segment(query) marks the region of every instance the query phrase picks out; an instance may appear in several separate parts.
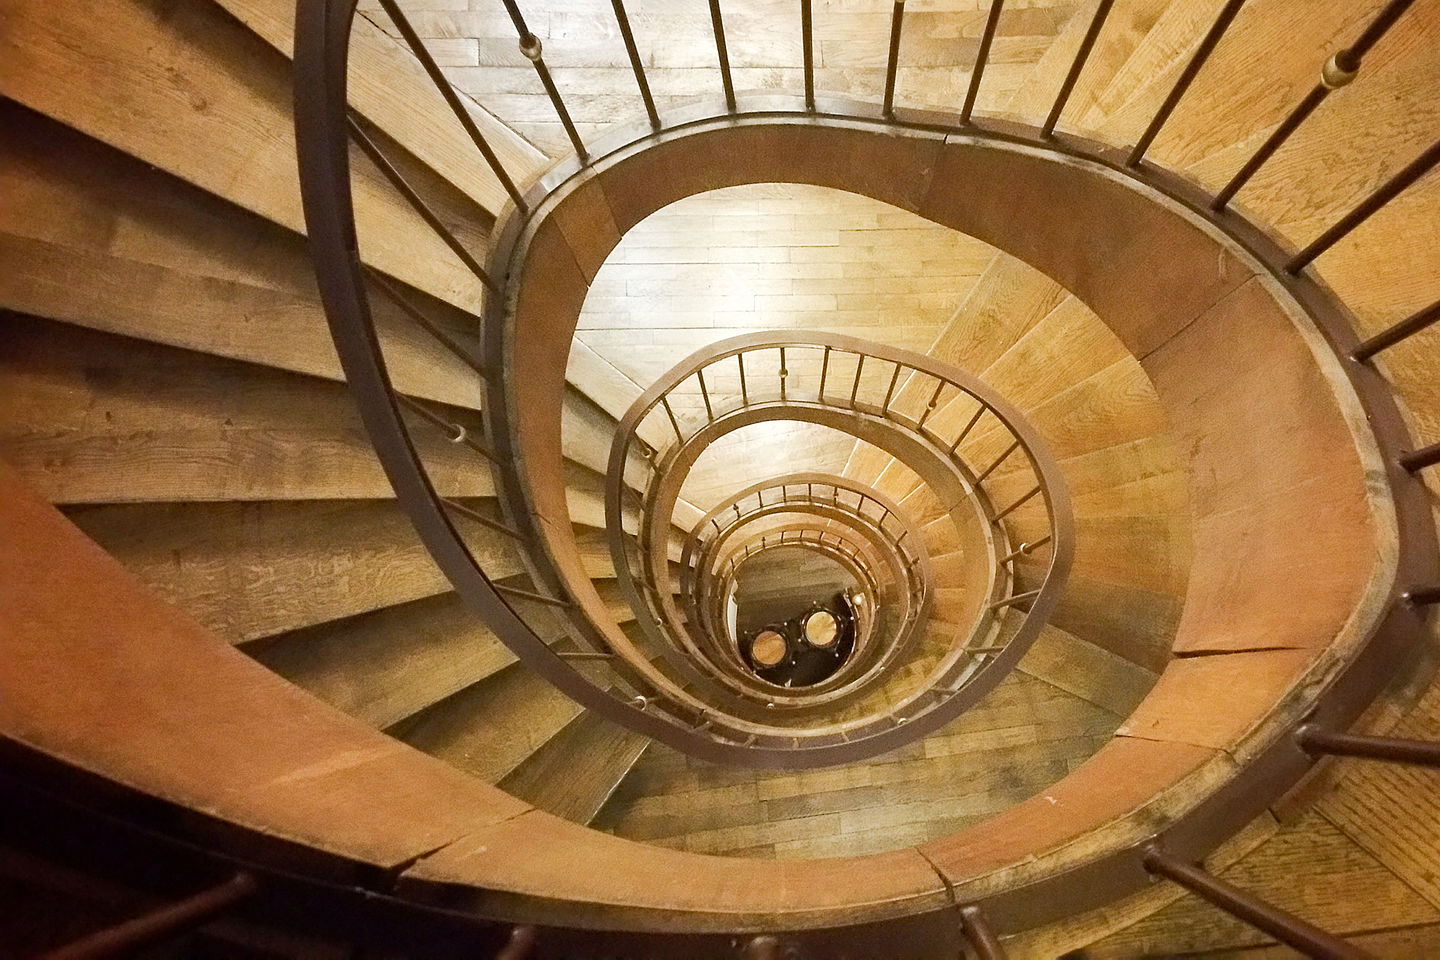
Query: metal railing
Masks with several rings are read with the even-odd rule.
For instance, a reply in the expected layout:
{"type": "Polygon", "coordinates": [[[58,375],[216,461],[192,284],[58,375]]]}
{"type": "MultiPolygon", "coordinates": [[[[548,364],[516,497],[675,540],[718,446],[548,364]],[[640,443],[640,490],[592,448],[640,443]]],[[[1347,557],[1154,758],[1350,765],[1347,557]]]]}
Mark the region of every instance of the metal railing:
{"type": "MultiPolygon", "coordinates": [[[[488,581],[453,525],[452,516],[473,520],[436,495],[409,435],[406,407],[430,429],[446,429],[456,442],[468,442],[464,425],[427,415],[391,389],[369,315],[366,281],[391,296],[360,264],[348,183],[347,139],[353,139],[489,291],[495,284],[362,130],[348,119],[343,72],[354,0],[302,0],[296,22],[297,123],[307,222],[321,288],[344,367],[380,457],[422,536],[458,589],[503,640],[578,701],[655,737],[715,759],[741,759],[756,741],[740,741],[720,750],[694,730],[706,717],[660,716],[607,701],[548,649],[516,607],[518,589],[488,581]]],[[[1336,351],[1351,360],[1350,375],[1399,477],[1440,464],[1440,443],[1412,449],[1392,396],[1370,367],[1378,354],[1408,340],[1440,319],[1437,302],[1362,343],[1306,267],[1440,163],[1440,143],[1423,151],[1299,251],[1287,250],[1232,209],[1233,199],[1327,97],[1355,80],[1363,58],[1414,1],[1394,0],[1384,5],[1355,41],[1322,64],[1319,83],[1213,196],[1144,160],[1146,153],[1240,13],[1244,0],[1227,1],[1144,133],[1128,150],[1114,150],[1056,130],[1071,94],[1104,30],[1113,0],[1100,0],[1050,111],[1038,129],[973,116],[1002,2],[991,5],[963,105],[956,116],[908,110],[895,104],[904,22],[904,3],[893,4],[883,103],[857,111],[817,96],[814,83],[813,14],[809,0],[801,0],[804,98],[794,115],[962,133],[979,141],[1017,143],[1098,164],[1180,204],[1208,221],[1251,254],[1314,315],[1336,351]]],[[[505,0],[520,36],[521,52],[532,62],[577,154],[541,185],[521,193],[496,159],[393,2],[381,2],[510,195],[520,215],[526,215],[552,190],[602,156],[583,145],[516,2],[505,0]]],[[[1436,745],[1353,737],[1341,731],[1384,680],[1372,663],[1332,682],[1326,726],[1310,723],[1296,731],[1296,746],[1310,756],[1333,753],[1436,765],[1436,745]]],[[[1355,950],[1335,943],[1166,853],[1161,839],[1130,851],[1145,870],[1186,886],[1286,943],[1317,956],[1354,956],[1355,950]]],[[[1405,535],[1387,649],[1395,650],[1400,634],[1414,633],[1425,607],[1440,602],[1440,586],[1417,479],[1397,494],[1405,535]]],[[[611,0],[652,133],[664,131],[622,1],[611,0]]],[[[720,0],[709,0],[725,114],[743,114],[731,75],[720,0]]],[[[964,904],[959,913],[963,935],[980,957],[1003,955],[980,904],[964,904]]],[[[489,361],[441,340],[483,376],[489,361]]],[[[1002,567],[1025,556],[1034,545],[1020,542],[999,559],[1002,567]]],[[[1007,606],[1041,605],[1024,590],[999,600],[1007,606]]],[[[680,443],[687,435],[673,409],[661,406],[680,443]]],[[[519,541],[527,537],[510,522],[484,517],[519,541]]],[[[1209,809],[1209,837],[1228,816],[1209,809]]],[[[491,408],[486,417],[492,433],[504,411],[491,408]]],[[[567,597],[535,594],[566,610],[567,597]]],[[[811,403],[829,407],[823,387],[811,403]]],[[[927,425],[917,416],[909,426],[921,432],[927,425]]],[[[1269,773],[1277,791],[1285,779],[1269,773]]],[[[973,474],[981,485],[991,470],[973,474]]],[[[611,150],[643,142],[640,136],[611,150]]],[[[495,464],[501,482],[506,464],[495,464]]]]}
{"type": "Polygon", "coordinates": [[[1038,634],[1056,603],[1073,555],[1073,518],[1058,466],[1020,414],[977,379],[936,359],[844,335],[759,332],[719,341],[680,362],[641,395],[622,418],[612,441],[606,491],[608,540],[621,590],[656,649],[678,649],[687,656],[668,659],[677,689],[696,684],[707,691],[709,729],[723,736],[725,710],[755,722],[745,728],[747,739],[782,738],[803,750],[808,742],[842,736],[844,747],[858,747],[877,735],[892,736],[898,720],[918,731],[936,730],[998,683],[1038,634]],[[951,503],[968,502],[983,533],[988,553],[985,576],[989,586],[966,642],[957,644],[921,684],[892,700],[876,716],[797,731],[770,732],[770,713],[756,713],[715,691],[694,664],[710,660],[684,629],[669,572],[669,537],[678,493],[693,464],[712,443],[738,430],[780,420],[814,423],[886,447],[905,463],[928,457],[928,484],[949,483],[951,503]],[[640,499],[639,537],[626,535],[623,522],[627,501],[624,467],[642,450],[650,478],[640,499]],[[1018,589],[1013,564],[1026,553],[1040,570],[1035,589],[1018,589]],[[1026,546],[1012,537],[1012,525],[1028,504],[1027,518],[1045,529],[1026,546]],[[639,440],[642,431],[654,437],[667,429],[671,440],[654,446],[639,440]]]}

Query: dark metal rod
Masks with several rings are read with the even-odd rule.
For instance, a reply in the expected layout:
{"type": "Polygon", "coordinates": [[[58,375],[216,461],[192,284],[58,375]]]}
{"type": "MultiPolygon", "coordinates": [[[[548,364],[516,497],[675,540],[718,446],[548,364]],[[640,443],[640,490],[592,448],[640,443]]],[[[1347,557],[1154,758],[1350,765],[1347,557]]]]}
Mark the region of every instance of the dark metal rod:
{"type": "Polygon", "coordinates": [[[882,405],[882,415],[888,415],[888,409],[892,398],[895,391],[901,369],[901,365],[897,361],[882,405]]]}
{"type": "Polygon", "coordinates": [[[684,436],[672,409],[667,397],[662,397],[661,400],[662,405],[677,436],[677,438],[683,442],[684,436]]]}
{"type": "Polygon", "coordinates": [[[528,212],[528,207],[518,189],[458,96],[395,0],[380,0],[382,6],[425,71],[439,91],[506,191],[522,213],[528,212]]]}
{"type": "Polygon", "coordinates": [[[1089,26],[1074,60],[1042,129],[1042,135],[1048,137],[1052,135],[1055,126],[1058,121],[1098,37],[1100,31],[1113,3],[1113,0],[1100,0],[1089,26]]]}
{"type": "Polygon", "coordinates": [[[720,0],[709,0],[710,13],[727,108],[733,114],[737,108],[720,4],[720,0]]]}
{"type": "Polygon", "coordinates": [[[904,12],[904,0],[893,0],[891,27],[883,103],[883,113],[887,116],[893,115],[893,104],[904,12]]]}
{"type": "Polygon", "coordinates": [[[1039,596],[1041,591],[1037,589],[1014,595],[1006,599],[989,605],[988,609],[991,611],[1015,605],[1039,596]]]}
{"type": "Polygon", "coordinates": [[[1037,494],[1041,492],[1042,486],[1038,485],[999,513],[993,518],[992,523],[997,523],[1016,509],[1031,499],[1037,494]]]}
{"type": "Polygon", "coordinates": [[[447,332],[435,324],[412,304],[405,296],[378,271],[367,266],[363,268],[368,279],[392,302],[433,338],[475,372],[483,378],[487,375],[482,365],[469,350],[457,341],[447,332]]]}
{"type": "Polygon", "coordinates": [[[403,394],[396,394],[398,400],[406,408],[414,412],[433,425],[445,432],[452,442],[461,443],[495,463],[496,457],[489,449],[470,438],[465,426],[453,422],[435,413],[413,398],[403,394]]]}
{"type": "Polygon", "coordinates": [[[1406,601],[1413,605],[1419,606],[1440,604],[1440,584],[1408,590],[1402,595],[1406,601]]]}
{"type": "Polygon", "coordinates": [[[1363,57],[1411,4],[1414,0],[1391,0],[1349,48],[1338,51],[1322,69],[1321,80],[1293,110],[1212,201],[1212,209],[1219,211],[1225,207],[1239,190],[1333,91],[1352,82],[1360,67],[1363,57]]]}
{"type": "Polygon", "coordinates": [[[601,651],[568,651],[558,653],[559,658],[567,660],[609,660],[614,659],[615,654],[601,651]]]}
{"type": "Polygon", "coordinates": [[[697,370],[696,374],[707,415],[707,422],[713,422],[714,418],[713,410],[710,398],[703,375],[703,370],[697,370]]]}
{"type": "Polygon", "coordinates": [[[1361,224],[1396,196],[1440,163],[1440,140],[1424,151],[1404,168],[1298,254],[1285,266],[1286,271],[1294,275],[1361,224]]]}
{"type": "Polygon", "coordinates": [[[1039,547],[1044,545],[1051,540],[1051,535],[1047,535],[1035,541],[1023,543],[1017,549],[1001,559],[999,564],[1004,565],[1029,554],[1039,547]]]}
{"type": "Polygon", "coordinates": [[[259,884],[251,874],[241,872],[222,883],[203,891],[142,915],[88,935],[44,954],[42,960],[91,960],[134,953],[141,948],[187,932],[204,924],[257,892],[259,884]]]}
{"type": "MultiPolygon", "coordinates": [[[[644,68],[631,28],[628,16],[622,0],[612,0],[612,4],[621,34],[652,128],[659,130],[661,123],[645,73],[644,68]]],[[[393,3],[395,0],[385,0],[393,3]]]]}
{"type": "Polygon", "coordinates": [[[1003,0],[993,0],[986,20],[964,103],[960,115],[960,124],[970,123],[971,114],[977,98],[982,76],[985,69],[1003,5],[1003,0]]]}
{"type": "Polygon", "coordinates": [[[1307,956],[1321,960],[1361,960],[1371,955],[1309,923],[1256,897],[1193,865],[1164,854],[1159,848],[1153,846],[1145,852],[1142,863],[1148,872],[1164,877],[1187,889],[1238,919],[1270,935],[1307,956]]]}
{"type": "Polygon", "coordinates": [[[1135,145],[1126,161],[1128,166],[1136,166],[1171,115],[1240,10],[1246,0],[1228,0],[1224,6],[1147,128],[1135,145]]]}
{"type": "Polygon", "coordinates": [[[543,46],[539,38],[529,30],[516,0],[502,0],[518,33],[520,51],[525,58],[531,61],[542,84],[547,93],[578,156],[583,163],[588,159],[588,155],[561,97],[543,60],[543,46]]]}
{"type": "Polygon", "coordinates": [[[1437,443],[1403,455],[1398,459],[1402,467],[1412,473],[1433,465],[1440,464],[1440,443],[1437,443]]]}
{"type": "Polygon", "coordinates": [[[937,384],[917,424],[917,431],[922,430],[926,421],[936,408],[939,396],[945,385],[945,381],[941,380],[937,384]]]}
{"type": "Polygon", "coordinates": [[[1440,301],[1437,301],[1384,331],[1364,341],[1353,350],[1350,357],[1357,362],[1364,362],[1376,354],[1427,328],[1440,320],[1440,301]]]}
{"type": "Polygon", "coordinates": [[[787,400],[787,387],[788,369],[786,365],[786,360],[785,347],[781,346],[779,349],[780,365],[778,373],[779,377],[780,397],[783,402],[787,400]]]}
{"type": "Polygon", "coordinates": [[[1306,118],[1320,105],[1330,92],[1330,88],[1322,84],[1313,88],[1281,123],[1217,195],[1211,203],[1211,208],[1216,211],[1224,209],[1237,193],[1284,143],[1306,118]]]}
{"type": "Polygon", "coordinates": [[[801,24],[804,81],[806,109],[813,111],[816,107],[814,85],[812,0],[801,0],[801,24]]]}
{"type": "Polygon", "coordinates": [[[447,498],[442,498],[442,503],[455,512],[481,525],[518,540],[524,540],[523,535],[500,522],[484,515],[473,509],[455,500],[447,498]]]}
{"type": "MultiPolygon", "coordinates": [[[[737,358],[739,369],[740,383],[742,395],[742,405],[747,406],[749,404],[744,361],[744,353],[738,353],[737,358]]],[[[823,378],[822,380],[822,393],[823,391],[823,378]]]]}
{"type": "Polygon", "coordinates": [[[1329,731],[1306,724],[1295,730],[1295,739],[1307,753],[1346,756],[1440,768],[1440,742],[1367,736],[1329,731]]]}
{"type": "Polygon", "coordinates": [[[1017,438],[991,465],[976,478],[975,483],[977,486],[1004,462],[1020,445],[1020,441],[1017,438]]]}
{"type": "Polygon", "coordinates": [[[956,439],[949,448],[949,453],[953,455],[965,438],[988,409],[984,404],[980,404],[977,410],[959,434],[956,439]]]}
{"type": "Polygon", "coordinates": [[[824,391],[828,372],[831,348],[827,346],[823,349],[822,362],[822,368],[818,394],[818,399],[821,404],[825,403],[824,391]]]}
{"type": "Polygon", "coordinates": [[[968,905],[960,909],[962,933],[973,948],[979,960],[1006,960],[1006,953],[982,912],[978,905],[968,905]]]}
{"type": "Polygon", "coordinates": [[[491,586],[494,591],[502,595],[558,607],[565,608],[572,606],[571,601],[550,597],[536,592],[524,590],[499,584],[492,583],[491,586]]]}
{"type": "Polygon", "coordinates": [[[493,292],[498,293],[498,288],[481,265],[465,248],[378,147],[364,131],[352,116],[348,119],[350,136],[416,212],[482,283],[493,292]]]}
{"type": "Polygon", "coordinates": [[[859,354],[858,357],[857,367],[850,397],[849,405],[853,408],[855,406],[865,358],[865,354],[859,354]]]}

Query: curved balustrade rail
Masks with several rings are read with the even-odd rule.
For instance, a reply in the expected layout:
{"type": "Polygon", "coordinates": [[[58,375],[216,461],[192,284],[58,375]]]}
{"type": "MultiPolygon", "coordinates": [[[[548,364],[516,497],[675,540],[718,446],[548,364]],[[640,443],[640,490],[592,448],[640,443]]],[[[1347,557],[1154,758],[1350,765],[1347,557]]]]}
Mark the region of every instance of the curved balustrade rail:
{"type": "Polygon", "coordinates": [[[858,690],[864,676],[872,678],[905,650],[915,631],[922,628],[931,575],[929,557],[916,527],[890,498],[853,481],[819,473],[796,473],[757,483],[726,499],[699,520],[682,547],[678,589],[695,639],[699,656],[736,690],[753,692],[778,708],[816,706],[858,690]],[[833,676],[798,693],[765,682],[743,667],[735,640],[724,627],[724,606],[740,563],[763,550],[804,543],[826,552],[852,567],[873,600],[865,624],[878,634],[872,644],[862,637],[850,662],[833,676]],[[755,525],[787,514],[808,518],[811,525],[798,524],[754,533],[755,525]]]}
{"type": "MultiPolygon", "coordinates": [[[[975,144],[1004,145],[1090,164],[1191,214],[1259,264],[1267,283],[1274,283],[1312,316],[1336,352],[1355,359],[1345,372],[1371,418],[1401,519],[1396,586],[1363,651],[1303,695],[1325,726],[1345,729],[1423,634],[1422,606],[1440,601],[1433,532],[1416,472],[1440,462],[1440,444],[1415,450],[1388,388],[1362,364],[1436,321],[1433,305],[1364,344],[1358,342],[1343,310],[1304,267],[1440,162],[1440,145],[1426,150],[1300,253],[1289,251],[1230,207],[1230,200],[1327,95],[1353,81],[1362,57],[1409,6],[1408,0],[1388,2],[1355,43],[1330,58],[1318,85],[1216,197],[1144,161],[1145,150],[1235,18],[1240,0],[1227,2],[1140,143],[1121,151],[1055,130],[1074,84],[1104,27],[1111,3],[1102,0],[1043,129],[971,116],[1001,4],[992,3],[980,54],[960,115],[910,110],[895,105],[904,11],[901,3],[893,5],[885,105],[856,105],[815,96],[809,2],[802,2],[805,61],[805,98],[737,99],[729,74],[719,0],[710,3],[726,100],[721,108],[696,107],[668,127],[653,105],[621,2],[613,3],[648,113],[649,126],[581,145],[516,4],[509,3],[526,57],[534,64],[578,152],[514,199],[518,215],[506,220],[496,245],[505,255],[550,196],[609,158],[688,124],[759,117],[953,134],[975,144]]],[[[505,470],[513,467],[503,391],[494,378],[487,384],[486,443],[477,453],[491,460],[507,511],[502,518],[473,513],[439,497],[410,439],[400,396],[391,389],[370,313],[348,185],[348,138],[383,161],[346,120],[345,72],[354,0],[302,0],[297,10],[296,109],[306,219],[324,302],[346,373],[382,462],[429,549],[461,594],[503,640],[544,677],[587,707],[651,736],[709,759],[793,765],[856,759],[874,751],[846,743],[800,751],[790,742],[711,735],[706,711],[686,701],[647,711],[650,676],[628,677],[621,697],[611,696],[583,678],[547,641],[535,605],[569,613],[574,603],[561,579],[534,567],[532,590],[488,579],[457,526],[457,519],[484,524],[535,554],[535,530],[505,470]]],[[[1174,843],[1192,859],[1211,849],[1309,768],[1292,741],[1294,722],[1281,719],[1242,769],[1203,802],[1156,826],[1158,840],[1174,843]]],[[[1136,888],[1146,872],[1180,876],[1154,843],[1125,842],[1076,873],[985,898],[1007,928],[1095,905],[1136,888]]],[[[999,945],[978,906],[961,910],[964,934],[982,956],[999,956],[999,945]]],[[[491,330],[481,358],[456,350],[480,371],[496,372],[503,334],[491,330]]],[[[381,169],[442,237],[449,232],[395,172],[382,163],[381,169]]],[[[795,409],[844,410],[824,388],[795,409]]],[[[920,731],[914,726],[871,743],[880,750],[899,744],[920,731]]],[[[679,442],[690,428],[675,409],[663,409],[679,442]]],[[[465,427],[414,414],[466,443],[465,427]]],[[[1002,567],[1033,546],[1016,543],[999,561],[1002,567]]],[[[920,413],[910,418],[912,429],[939,435],[920,413]]],[[[480,285],[493,289],[496,272],[473,269],[480,285]]],[[[1281,921],[1269,929],[1282,941],[1297,944],[1281,921]]],[[[1185,881],[1201,887],[1204,875],[1189,868],[1185,881]]],[[[411,44],[427,69],[432,65],[418,40],[411,44]]],[[[1013,596],[998,602],[1023,608],[1030,599],[1013,596]]],[[[699,400],[714,410],[708,382],[699,400]]],[[[436,69],[429,72],[444,93],[448,87],[436,69]]],[[[398,7],[385,5],[405,33],[398,7]]],[[[1235,895],[1216,901],[1234,910],[1235,895]]]]}
{"type": "MultiPolygon", "coordinates": [[[[802,745],[818,737],[842,736],[851,744],[893,729],[899,721],[932,731],[975,702],[1010,670],[1039,632],[1056,602],[1073,554],[1073,521],[1060,469],[1018,411],[970,374],[923,355],[843,335],[761,331],[717,342],[682,361],[640,396],[621,420],[612,443],[606,493],[608,538],[621,590],[654,644],[686,654],[674,659],[677,685],[707,682],[693,664],[708,658],[683,630],[669,571],[668,537],[679,492],[691,467],[710,444],[733,432],[765,421],[800,420],[820,424],[886,447],[916,468],[920,457],[932,465],[921,475],[953,510],[973,509],[983,534],[989,589],[966,643],[956,645],[922,683],[896,697],[877,715],[783,733],[802,745]],[[1031,559],[1043,570],[1036,588],[1020,591],[1004,559],[1016,551],[1005,519],[1028,506],[1045,518],[1047,532],[1031,559]],[[625,467],[639,451],[649,466],[649,481],[642,497],[640,537],[624,534],[625,467]],[[1003,469],[1007,487],[1026,491],[997,501],[991,494],[1003,469]],[[674,439],[655,447],[638,439],[642,429],[652,436],[667,427],[674,439]]],[[[749,733],[764,737],[766,716],[711,693],[719,723],[721,706],[761,725],[749,733]]]]}

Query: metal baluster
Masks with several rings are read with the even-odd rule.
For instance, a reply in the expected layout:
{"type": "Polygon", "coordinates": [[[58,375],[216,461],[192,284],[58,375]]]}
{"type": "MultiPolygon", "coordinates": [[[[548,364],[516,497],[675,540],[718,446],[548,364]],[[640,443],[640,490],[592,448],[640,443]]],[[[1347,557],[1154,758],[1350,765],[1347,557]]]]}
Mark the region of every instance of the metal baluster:
{"type": "Polygon", "coordinates": [[[1036,589],[1015,595],[1004,600],[995,603],[989,604],[987,609],[992,611],[1019,604],[1038,597],[1041,591],[1036,589]]]}
{"type": "Polygon", "coordinates": [[[373,140],[365,133],[352,115],[348,120],[350,136],[416,212],[455,254],[468,269],[490,290],[497,294],[499,290],[486,271],[419,195],[373,140]]]}
{"type": "MultiPolygon", "coordinates": [[[[622,0],[612,0],[612,4],[621,35],[652,127],[657,130],[662,126],[645,73],[643,64],[632,32],[630,22],[622,0]]],[[[387,3],[395,0],[386,0],[387,3]]]]}
{"type": "Polygon", "coordinates": [[[859,354],[858,359],[856,372],[850,396],[849,405],[853,408],[856,404],[856,400],[865,358],[865,354],[859,354]]]}
{"type": "Polygon", "coordinates": [[[135,918],[96,932],[44,954],[42,960],[98,960],[106,957],[131,955],[141,948],[178,936],[203,925],[258,892],[259,886],[252,874],[241,872],[220,884],[135,918]]]}
{"type": "Polygon", "coordinates": [[[998,524],[1002,519],[1041,492],[1041,485],[1035,487],[999,513],[990,522],[998,524]]]}
{"type": "MultiPolygon", "coordinates": [[[[488,375],[481,364],[470,351],[456,340],[447,332],[435,324],[412,304],[405,296],[378,271],[368,266],[362,266],[368,280],[382,292],[392,302],[433,338],[475,372],[483,378],[488,375]]],[[[478,318],[472,318],[478,326],[478,318]]]]}
{"type": "Polygon", "coordinates": [[[1274,937],[1282,943],[1308,956],[1322,960],[1363,960],[1370,955],[1321,929],[1238,888],[1196,866],[1165,854],[1158,846],[1151,846],[1144,854],[1142,863],[1148,872],[1164,877],[1187,889],[1238,919],[1274,937]]]}
{"type": "Polygon", "coordinates": [[[813,112],[816,108],[814,85],[813,36],[812,0],[801,0],[801,18],[803,65],[806,109],[813,112]]]}
{"type": "Polygon", "coordinates": [[[1212,201],[1212,210],[1221,211],[1245,184],[1326,98],[1331,92],[1347,85],[1355,79],[1363,57],[1415,0],[1391,0],[1350,47],[1337,52],[1322,68],[1321,80],[1282,122],[1212,201]]]}
{"type": "Polygon", "coordinates": [[[917,432],[922,431],[926,421],[936,408],[939,396],[945,385],[945,381],[941,380],[937,384],[916,426],[917,432]]]}
{"type": "Polygon", "coordinates": [[[709,0],[710,12],[727,108],[728,112],[735,113],[737,109],[720,5],[719,0],[709,0]]]}
{"type": "Polygon", "coordinates": [[[900,363],[896,361],[894,370],[882,406],[882,416],[888,416],[888,411],[890,403],[896,388],[901,369],[900,363]]]}
{"type": "Polygon", "coordinates": [[[1373,214],[1440,163],[1440,141],[1437,141],[1339,221],[1289,261],[1285,267],[1287,272],[1295,274],[1365,221],[1373,214]]]}
{"type": "Polygon", "coordinates": [[[707,416],[707,422],[714,422],[714,417],[713,410],[710,398],[703,375],[703,370],[697,370],[696,374],[707,416]]]}
{"type": "Polygon", "coordinates": [[[904,0],[894,0],[892,8],[892,16],[888,58],[883,103],[883,112],[887,117],[893,115],[893,103],[904,11],[904,0]]]}
{"type": "Polygon", "coordinates": [[[528,212],[528,207],[518,189],[458,96],[395,0],[380,0],[381,5],[448,105],[476,146],[505,190],[522,213],[528,212]]]}
{"type": "Polygon", "coordinates": [[[519,35],[519,48],[523,56],[532,62],[543,87],[550,98],[562,124],[581,162],[588,162],[588,153],[579,136],[550,73],[543,60],[543,50],[541,41],[536,35],[529,31],[516,0],[502,0],[519,35]]]}
{"type": "Polygon", "coordinates": [[[555,598],[535,592],[491,582],[490,587],[497,593],[506,596],[556,607],[567,608],[575,605],[569,600],[555,598]]]}
{"type": "Polygon", "coordinates": [[[1431,767],[1440,767],[1440,743],[1427,741],[1366,736],[1324,730],[1306,723],[1295,730],[1295,738],[1300,747],[1310,754],[1336,755],[1431,767]]]}
{"type": "Polygon", "coordinates": [[[414,412],[430,423],[444,431],[453,443],[462,443],[492,462],[496,462],[496,457],[490,450],[469,437],[469,433],[463,425],[453,422],[434,412],[415,399],[403,394],[395,394],[401,406],[414,412]]]}
{"type": "Polygon", "coordinates": [[[1133,167],[1139,164],[1144,154],[1174,110],[1185,93],[1244,4],[1245,0],[1228,0],[1169,94],[1127,158],[1127,165],[1133,167]]]}
{"type": "Polygon", "coordinates": [[[977,98],[981,80],[987,61],[1003,5],[1003,0],[993,0],[986,20],[964,103],[960,115],[960,124],[968,124],[977,98]]]}
{"type": "Polygon", "coordinates": [[[1022,543],[1017,549],[1001,559],[999,562],[1002,566],[1029,554],[1039,547],[1047,543],[1051,540],[1051,535],[1047,535],[1035,541],[1022,543]]]}
{"type": "Polygon", "coordinates": [[[1399,459],[1400,465],[1409,472],[1414,473],[1424,468],[1440,463],[1440,443],[1437,443],[1403,455],[1399,459]]]}
{"type": "Polygon", "coordinates": [[[683,442],[684,436],[676,418],[667,396],[661,399],[662,405],[677,436],[677,439],[683,442]]]}
{"type": "Polygon", "coordinates": [[[960,910],[962,932],[975,951],[978,960],[1006,960],[1006,954],[999,941],[977,905],[967,905],[960,910]]]}
{"type": "Polygon", "coordinates": [[[786,363],[785,347],[779,347],[780,362],[779,373],[780,397],[782,402],[787,401],[787,386],[788,370],[786,363]]]}
{"type": "Polygon", "coordinates": [[[818,399],[821,404],[825,404],[824,392],[828,371],[831,347],[825,346],[823,350],[822,369],[818,394],[818,399]]]}
{"type": "Polygon", "coordinates": [[[975,483],[977,486],[992,473],[1020,446],[1020,441],[1017,439],[984,471],[976,478],[975,483]]]}
{"type": "Polygon", "coordinates": [[[517,540],[524,540],[523,535],[500,522],[484,515],[460,502],[447,498],[441,498],[442,504],[462,516],[490,529],[517,540]]]}
{"type": "Polygon", "coordinates": [[[1416,588],[1407,591],[1401,595],[1408,603],[1417,606],[1440,604],[1440,585],[1416,588]]]}
{"type": "Polygon", "coordinates": [[[1377,353],[1390,347],[1440,321],[1440,302],[1439,300],[1373,337],[1362,342],[1351,354],[1351,359],[1357,362],[1365,362],[1377,353]]]}
{"type": "Polygon", "coordinates": [[[1051,136],[1084,66],[1090,54],[1106,18],[1113,4],[1113,0],[1101,0],[1097,8],[1070,69],[1061,87],[1051,111],[1042,128],[1042,135],[1047,138],[1051,136]]]}
{"type": "Polygon", "coordinates": [[[740,383],[742,394],[742,405],[748,407],[749,403],[744,361],[744,353],[736,353],[739,369],[740,383]]]}
{"type": "Polygon", "coordinates": [[[953,455],[965,438],[984,414],[988,408],[982,403],[951,445],[948,452],[953,455]]]}

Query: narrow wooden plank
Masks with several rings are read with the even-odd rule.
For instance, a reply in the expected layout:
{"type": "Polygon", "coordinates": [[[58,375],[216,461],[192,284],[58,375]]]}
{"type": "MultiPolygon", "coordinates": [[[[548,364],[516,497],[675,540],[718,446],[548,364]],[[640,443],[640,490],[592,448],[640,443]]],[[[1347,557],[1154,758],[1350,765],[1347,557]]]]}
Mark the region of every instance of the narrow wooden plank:
{"type": "Polygon", "coordinates": [[[646,737],[618,726],[587,711],[579,715],[498,783],[501,789],[555,815],[583,824],[590,823],[651,743],[646,737]]]}
{"type": "MultiPolygon", "coordinates": [[[[349,52],[348,98],[358,112],[480,204],[493,215],[499,213],[510,199],[414,56],[362,14],[353,21],[349,52]]],[[[468,103],[471,116],[513,180],[523,187],[547,162],[543,154],[480,107],[468,103]]],[[[284,56],[293,57],[294,5],[283,0],[217,0],[226,9],[284,56]]]]}
{"type": "Polygon", "coordinates": [[[1122,717],[1128,716],[1154,685],[1158,674],[1092,643],[1080,639],[1054,626],[1046,625],[1017,668],[1122,717]]]}
{"type": "MultiPolygon", "coordinates": [[[[58,503],[389,498],[393,493],[343,384],[8,313],[2,316],[8,333],[0,344],[0,453],[46,498],[58,503]]],[[[494,492],[489,465],[473,450],[451,443],[435,429],[421,425],[413,432],[417,447],[441,496],[488,497],[494,492]]],[[[474,412],[451,410],[446,415],[479,433],[481,425],[474,412]]]]}
{"type": "Polygon", "coordinates": [[[518,663],[445,699],[419,714],[392,727],[389,732],[410,745],[447,762],[470,775],[494,783],[506,776],[580,713],[580,706],[518,663]]]}
{"type": "Polygon", "coordinates": [[[245,652],[306,691],[377,729],[391,726],[513,663],[516,658],[451,591],[296,631],[246,645],[245,652]]]}
{"type": "MultiPolygon", "coordinates": [[[[0,58],[8,64],[0,79],[1,93],[296,232],[302,230],[288,71],[283,57],[211,3],[175,3],[164,0],[101,0],[83,12],[35,0],[23,0],[0,11],[0,58]]],[[[363,253],[376,267],[475,313],[482,297],[480,283],[363,159],[355,164],[352,183],[363,253]]]]}

